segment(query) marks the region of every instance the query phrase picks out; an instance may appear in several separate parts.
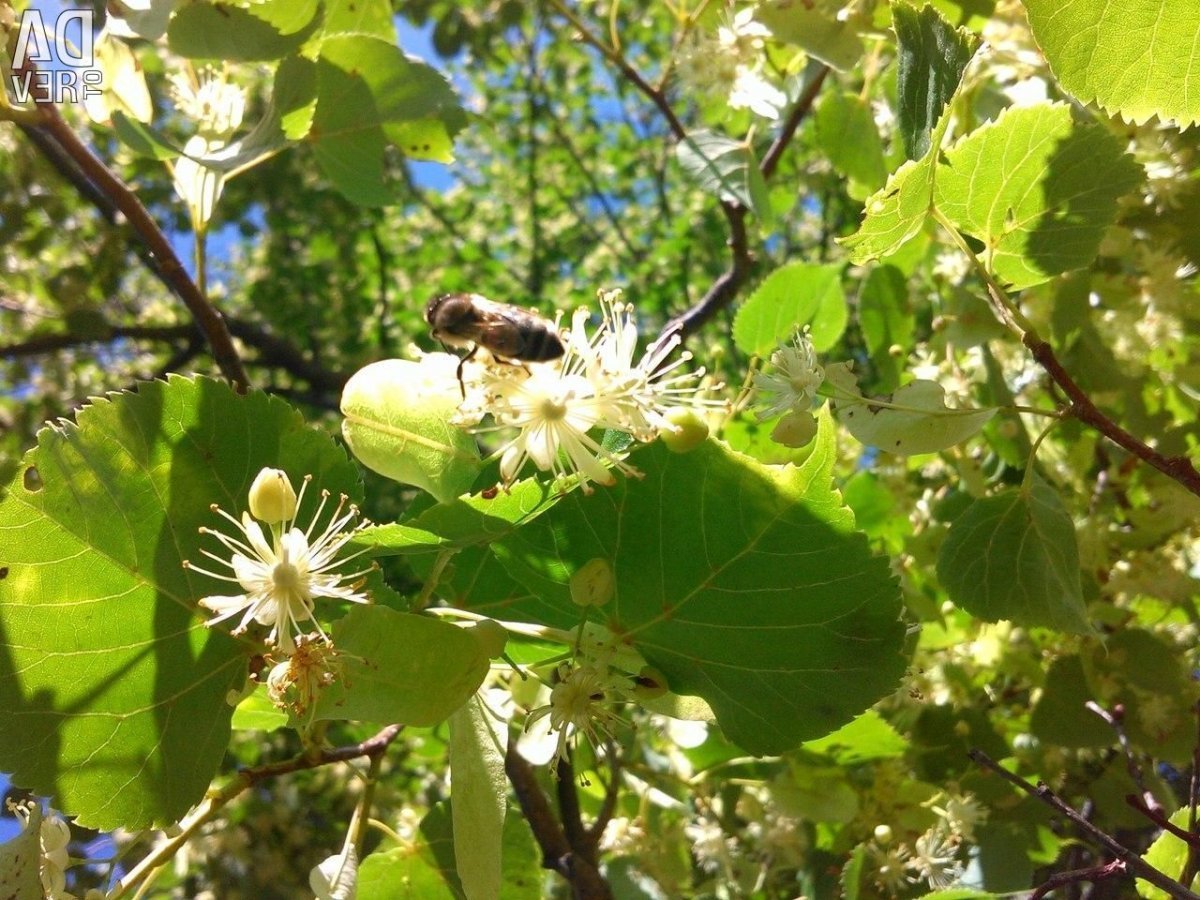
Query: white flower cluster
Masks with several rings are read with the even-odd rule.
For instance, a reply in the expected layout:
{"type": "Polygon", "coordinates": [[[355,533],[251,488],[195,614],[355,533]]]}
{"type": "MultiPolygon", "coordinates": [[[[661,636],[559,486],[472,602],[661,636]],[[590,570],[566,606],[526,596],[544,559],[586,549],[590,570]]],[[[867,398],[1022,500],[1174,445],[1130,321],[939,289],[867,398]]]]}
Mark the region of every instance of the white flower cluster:
{"type": "Polygon", "coordinates": [[[754,19],[755,8],[746,8],[727,18],[714,35],[703,36],[693,42],[680,59],[679,76],[684,85],[699,93],[725,96],[730,107],[736,109],[746,109],[767,119],[777,119],[786,103],[786,95],[769,81],[764,73],[765,56],[764,39],[771,35],[770,30],[754,19]]]}
{"type": "Polygon", "coordinates": [[[530,459],[541,470],[564,476],[578,474],[585,492],[590,481],[609,486],[615,482],[610,466],[633,476],[639,473],[623,461],[620,451],[603,446],[592,433],[599,429],[622,433],[645,443],[665,432],[677,432],[682,428],[671,419],[672,410],[682,407],[713,407],[721,404],[697,397],[705,370],[682,371],[691,357],[686,351],[671,363],[666,360],[682,341],[677,333],[655,343],[635,362],[638,332],[632,306],[621,302],[619,290],[599,293],[602,322],[589,338],[587,309],[576,310],[569,332],[562,335],[566,353],[552,362],[515,365],[492,362],[466,369],[466,396],[455,422],[482,431],[516,428],[518,432],[500,451],[501,480],[510,484],[530,459]],[[491,416],[495,426],[478,428],[485,415],[491,416]]]}

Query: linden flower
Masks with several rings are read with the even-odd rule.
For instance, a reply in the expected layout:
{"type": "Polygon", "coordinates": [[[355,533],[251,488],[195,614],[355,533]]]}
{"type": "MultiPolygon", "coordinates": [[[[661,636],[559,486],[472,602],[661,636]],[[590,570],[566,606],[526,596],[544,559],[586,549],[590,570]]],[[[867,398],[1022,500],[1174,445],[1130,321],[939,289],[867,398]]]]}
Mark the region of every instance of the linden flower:
{"type": "Polygon", "coordinates": [[[793,412],[807,412],[825,379],[824,369],[817,363],[817,357],[808,333],[804,332],[796,335],[791,346],[782,346],[771,354],[770,365],[776,371],[769,373],[759,373],[754,376],[754,385],[763,395],[766,406],[757,413],[760,421],[793,412]]]}
{"type": "Polygon", "coordinates": [[[607,734],[611,726],[620,720],[603,705],[610,691],[618,691],[628,687],[627,680],[616,674],[606,666],[584,664],[572,669],[552,688],[549,705],[530,711],[526,725],[527,729],[541,719],[548,716],[550,731],[557,732],[557,744],[552,760],[566,759],[568,743],[575,732],[583,733],[594,745],[597,741],[599,733],[607,734]]]}
{"type": "Polygon", "coordinates": [[[204,68],[197,77],[182,73],[172,73],[168,78],[172,97],[181,113],[196,122],[198,134],[206,138],[225,140],[240,127],[244,115],[246,99],[243,90],[225,80],[225,75],[210,68],[204,68]]]}
{"type": "Polygon", "coordinates": [[[681,341],[677,333],[655,343],[635,362],[638,332],[631,305],[618,303],[619,292],[600,293],[601,324],[589,338],[586,308],[575,312],[571,330],[563,335],[565,351],[560,360],[517,366],[495,363],[482,366],[474,373],[456,422],[475,423],[488,413],[496,425],[483,431],[511,427],[520,431],[500,452],[501,480],[511,484],[527,461],[558,476],[578,475],[586,492],[590,481],[609,486],[616,481],[610,467],[631,475],[640,474],[613,451],[604,448],[592,433],[603,429],[623,432],[646,443],[665,431],[677,432],[682,427],[670,421],[670,411],[681,406],[716,406],[719,401],[696,398],[704,371],[678,371],[692,359],[686,352],[673,362],[666,361],[681,341]]]}
{"type": "Polygon", "coordinates": [[[962,875],[963,869],[962,863],[957,860],[958,841],[940,826],[931,829],[920,836],[915,842],[912,858],[905,862],[906,867],[915,873],[908,880],[913,883],[924,880],[935,890],[948,888],[958,882],[962,875]]]}
{"type": "Polygon", "coordinates": [[[324,529],[314,537],[314,531],[331,494],[322,490],[321,499],[306,531],[295,527],[297,511],[301,508],[311,476],[306,476],[290,518],[270,525],[271,541],[267,540],[261,525],[244,512],[240,521],[214,504],[211,509],[231,523],[242,535],[236,538],[202,526],[200,532],[214,536],[231,555],[229,560],[203,549],[201,553],[233,571],[231,575],[213,573],[185,561],[184,567],[216,579],[237,583],[245,593],[203,597],[198,603],[217,614],[205,624],[211,626],[245,611],[240,623],[232,630],[234,634],[244,633],[252,621],[272,628],[266,640],[288,656],[296,649],[294,635],[304,632],[300,624],[311,621],[324,641],[330,641],[313,616],[314,600],[320,597],[367,604],[369,598],[359,591],[363,578],[373,567],[346,574],[336,570],[366,551],[338,556],[362,525],[347,527],[359,512],[342,494],[324,529]]]}
{"type": "MultiPolygon", "coordinates": [[[[45,896],[54,900],[70,900],[75,896],[66,891],[66,870],[70,864],[68,849],[70,838],[70,829],[65,819],[54,813],[43,815],[39,812],[39,841],[40,845],[39,866],[40,878],[45,896]]],[[[23,828],[27,828],[36,814],[32,806],[7,800],[7,807],[23,828]]]]}

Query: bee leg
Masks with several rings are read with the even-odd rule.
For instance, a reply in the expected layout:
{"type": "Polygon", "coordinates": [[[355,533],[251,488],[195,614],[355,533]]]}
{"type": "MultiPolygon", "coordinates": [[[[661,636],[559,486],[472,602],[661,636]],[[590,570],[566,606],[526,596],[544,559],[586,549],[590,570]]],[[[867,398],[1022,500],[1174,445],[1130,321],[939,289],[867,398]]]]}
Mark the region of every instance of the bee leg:
{"type": "Polygon", "coordinates": [[[465,364],[475,356],[479,348],[479,344],[475,344],[467,355],[461,358],[456,370],[457,377],[460,387],[462,398],[465,402],[465,385],[463,377],[463,371],[465,364]]]}

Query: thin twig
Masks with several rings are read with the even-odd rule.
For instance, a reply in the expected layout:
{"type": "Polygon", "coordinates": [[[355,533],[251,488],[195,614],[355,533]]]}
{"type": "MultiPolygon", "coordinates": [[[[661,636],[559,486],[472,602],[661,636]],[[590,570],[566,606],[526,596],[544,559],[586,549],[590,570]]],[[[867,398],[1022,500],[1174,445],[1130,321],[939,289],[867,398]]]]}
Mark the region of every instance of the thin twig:
{"type": "MultiPolygon", "coordinates": [[[[732,302],[750,274],[753,262],[748,243],[745,222],[747,211],[739,205],[722,201],[722,206],[729,224],[730,267],[715,280],[701,299],[682,313],[672,318],[660,333],[665,336],[677,331],[685,338],[697,330],[720,310],[732,302]]],[[[779,133],[763,157],[759,167],[764,179],[769,179],[774,173],[783,154],[793,139],[800,125],[808,114],[829,71],[828,67],[822,66],[816,73],[789,113],[779,133]]]]}
{"type": "Polygon", "coordinates": [[[571,24],[579,34],[582,40],[593,47],[618,68],[624,78],[631,83],[657,107],[676,138],[682,140],[686,135],[686,129],[667,101],[665,93],[649,83],[629,63],[621,52],[605,43],[596,35],[560,0],[548,0],[549,6],[571,24]]]}
{"type": "MultiPolygon", "coordinates": [[[[81,141],[62,116],[52,100],[47,86],[38,79],[34,64],[29,60],[20,70],[13,70],[17,76],[29,74],[40,125],[41,136],[54,143],[79,171],[70,181],[78,185],[80,174],[124,216],[160,266],[163,276],[177,297],[182,300],[208,341],[221,372],[241,391],[249,387],[248,376],[221,315],[211,304],[188,274],[169,241],[135,193],[118,177],[81,141]]],[[[51,161],[62,170],[62,160],[52,153],[51,161]]],[[[86,192],[86,196],[95,202],[93,192],[86,192]]],[[[36,144],[43,148],[44,142],[39,139],[36,144]]]]}
{"type": "Polygon", "coordinates": [[[1143,815],[1161,829],[1168,832],[1182,841],[1191,849],[1200,849],[1200,835],[1192,833],[1172,823],[1165,817],[1160,809],[1153,809],[1135,794],[1129,794],[1125,796],[1126,803],[1143,815]]]}
{"type": "Polygon", "coordinates": [[[978,764],[994,772],[1023,792],[1040,800],[1069,819],[1092,839],[1101,845],[1117,859],[1121,861],[1129,872],[1155,885],[1177,900],[1200,900],[1199,896],[1144,861],[1139,854],[1121,844],[1089,821],[1061,799],[1044,783],[1039,781],[1035,786],[1005,769],[979,749],[971,749],[968,753],[969,757],[978,764]]]}
{"type": "Polygon", "coordinates": [[[1046,881],[1031,892],[1028,900],[1040,900],[1049,892],[1063,886],[1074,885],[1084,881],[1094,883],[1114,878],[1126,876],[1125,865],[1121,860],[1113,860],[1108,863],[1102,865],[1058,873],[1050,876],[1046,881]]]}
{"type": "Polygon", "coordinates": [[[578,787],[572,761],[565,756],[559,760],[555,774],[559,813],[566,838],[573,851],[581,855],[594,865],[597,861],[594,855],[594,848],[589,840],[583,821],[578,794],[578,787]]]}
{"type": "Polygon", "coordinates": [[[39,110],[44,123],[43,130],[75,163],[97,190],[112,200],[114,206],[123,214],[160,266],[164,277],[175,295],[182,300],[206,338],[222,374],[241,391],[249,387],[249,379],[223,318],[193,282],[169,241],[135,193],[120,179],[79,139],[54,106],[43,99],[39,99],[39,110]]]}
{"type": "Polygon", "coordinates": [[[1115,443],[1177,482],[1195,495],[1200,496],[1200,473],[1186,456],[1169,457],[1155,450],[1120,426],[1097,408],[1088,395],[1080,388],[1061,364],[1050,345],[1034,331],[1027,331],[1022,338],[1023,343],[1070,400],[1069,412],[1071,416],[1091,426],[1115,443]]]}
{"type": "Polygon", "coordinates": [[[1103,719],[1115,733],[1126,761],[1126,765],[1131,779],[1138,788],[1142,796],[1142,806],[1155,812],[1161,812],[1161,806],[1151,791],[1147,789],[1140,764],[1137,760],[1123,724],[1125,712],[1124,706],[1120,704],[1115,705],[1110,713],[1094,701],[1089,700],[1085,703],[1085,707],[1103,719]]]}
{"type": "MultiPolygon", "coordinates": [[[[1188,832],[1197,833],[1197,808],[1200,801],[1200,700],[1194,706],[1197,730],[1196,739],[1193,749],[1192,772],[1189,787],[1189,803],[1188,832]]],[[[1181,883],[1190,885],[1200,870],[1200,850],[1189,845],[1187,860],[1180,878],[1181,883]]]]}

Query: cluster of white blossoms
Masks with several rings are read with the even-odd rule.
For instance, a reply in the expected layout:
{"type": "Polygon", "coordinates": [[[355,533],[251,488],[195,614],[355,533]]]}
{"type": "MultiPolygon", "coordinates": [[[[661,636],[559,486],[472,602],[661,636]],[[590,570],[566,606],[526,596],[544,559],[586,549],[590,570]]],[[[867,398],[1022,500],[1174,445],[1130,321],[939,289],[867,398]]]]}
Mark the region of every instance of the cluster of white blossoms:
{"type": "Polygon", "coordinates": [[[730,108],[748,110],[765,118],[776,120],[786,103],[786,95],[768,80],[764,73],[766,58],[764,39],[771,36],[770,30],[754,18],[755,8],[748,7],[727,18],[714,35],[707,35],[694,40],[681,57],[679,65],[679,78],[686,86],[699,93],[724,95],[730,108]]]}
{"type": "Polygon", "coordinates": [[[685,352],[672,362],[667,359],[682,341],[677,332],[652,344],[635,363],[638,331],[632,305],[620,302],[620,291],[599,292],[602,320],[593,334],[588,335],[589,310],[576,310],[569,330],[561,335],[566,353],[551,362],[518,364],[490,363],[466,368],[466,396],[454,421],[478,432],[517,428],[517,433],[500,451],[500,475],[505,484],[513,482],[528,460],[557,477],[578,474],[585,492],[591,482],[609,486],[615,482],[614,467],[629,475],[640,474],[623,460],[620,449],[604,447],[593,433],[602,430],[622,433],[646,443],[665,433],[678,434],[689,428],[673,414],[679,410],[724,406],[723,401],[702,398],[704,369],[686,370],[691,355],[685,352]],[[489,414],[495,425],[481,428],[478,423],[489,414]]]}
{"type": "Polygon", "coordinates": [[[342,550],[364,523],[352,526],[359,509],[341,495],[324,528],[313,536],[331,494],[325,489],[306,529],[295,526],[311,476],[306,476],[298,497],[285,472],[265,467],[257,476],[249,491],[249,512],[243,512],[240,520],[214,504],[211,509],[233,525],[239,536],[231,536],[203,526],[199,532],[215,537],[231,555],[228,559],[204,549],[200,552],[233,573],[213,573],[184,560],[184,567],[219,580],[236,583],[244,590],[242,594],[206,596],[198,603],[217,614],[206,623],[210,626],[246,611],[232,633],[243,634],[252,622],[271,627],[266,641],[288,656],[296,649],[296,637],[306,632],[302,624],[310,622],[322,640],[330,641],[313,615],[316,597],[367,604],[369,598],[360,591],[365,577],[375,566],[349,573],[342,571],[344,564],[366,551],[342,555],[342,550]],[[267,540],[263,524],[270,530],[271,540],[267,540]]]}
{"type": "Polygon", "coordinates": [[[756,374],[753,380],[764,404],[758,413],[759,421],[782,416],[771,435],[773,441],[793,448],[805,446],[816,434],[817,424],[811,410],[819,390],[825,381],[825,371],[818,363],[814,348],[807,331],[797,334],[790,346],[783,346],[773,352],[770,361],[770,371],[756,374]]]}

